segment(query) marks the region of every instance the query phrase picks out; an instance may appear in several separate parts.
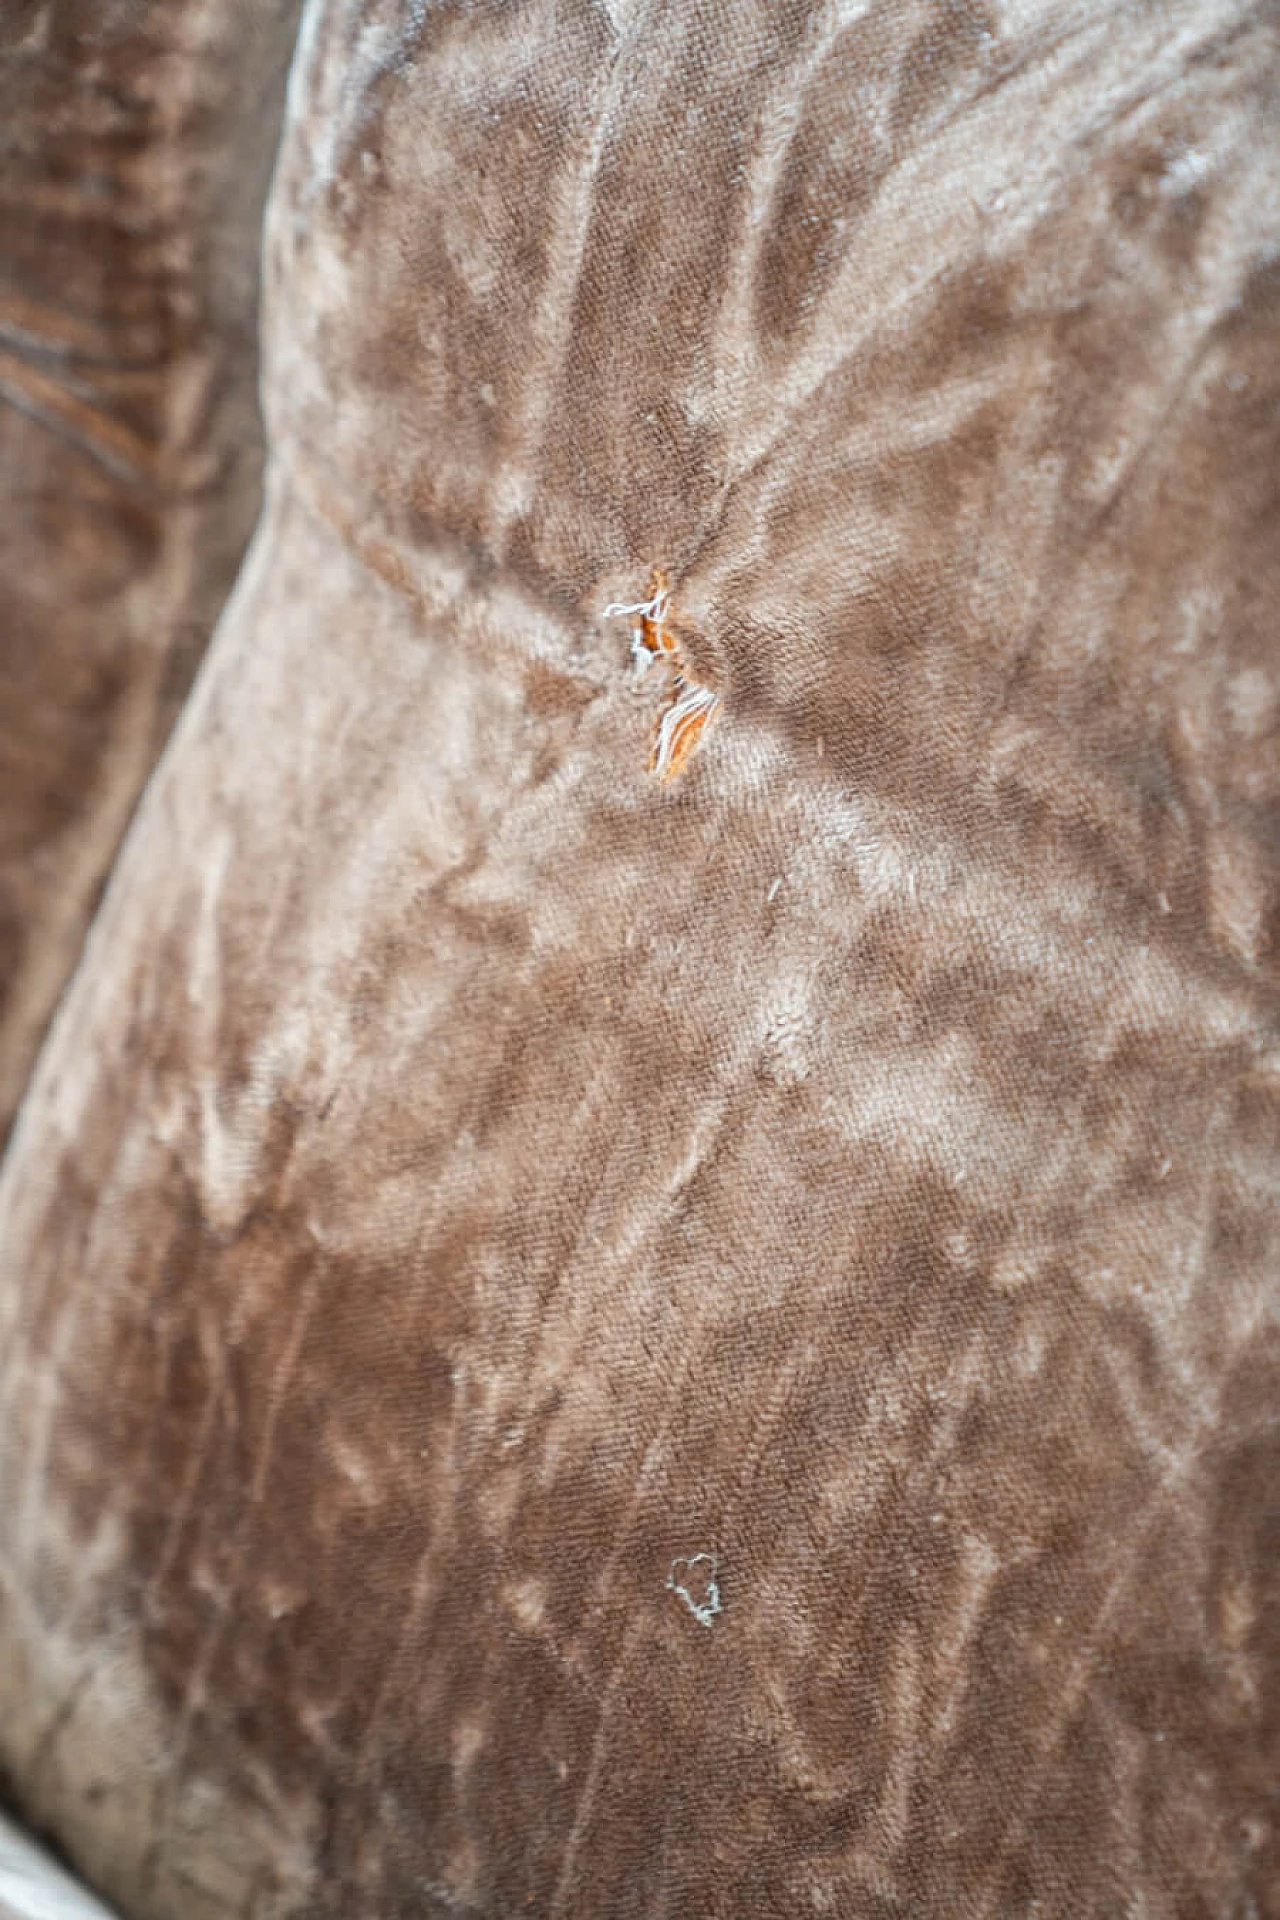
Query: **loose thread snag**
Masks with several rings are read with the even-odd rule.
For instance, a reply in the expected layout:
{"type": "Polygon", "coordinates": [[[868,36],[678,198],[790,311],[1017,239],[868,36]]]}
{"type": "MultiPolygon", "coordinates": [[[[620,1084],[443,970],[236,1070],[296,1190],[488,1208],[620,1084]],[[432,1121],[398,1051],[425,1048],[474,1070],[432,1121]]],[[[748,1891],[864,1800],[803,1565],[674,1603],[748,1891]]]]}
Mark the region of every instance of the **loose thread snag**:
{"type": "Polygon", "coordinates": [[[698,1623],[709,1628],[724,1610],[718,1579],[719,1567],[714,1553],[704,1551],[673,1561],[666,1583],[666,1589],[680,1598],[698,1623]]]}
{"type": "Polygon", "coordinates": [[[639,616],[640,624],[633,629],[631,652],[633,661],[645,672],[657,661],[669,675],[669,702],[657,720],[648,766],[664,784],[674,779],[683,769],[721,705],[721,696],[697,680],[691,671],[680,644],[667,577],[663,570],[655,568],[651,574],[649,599],[638,603],[612,603],[604,609],[604,618],[639,616]]]}

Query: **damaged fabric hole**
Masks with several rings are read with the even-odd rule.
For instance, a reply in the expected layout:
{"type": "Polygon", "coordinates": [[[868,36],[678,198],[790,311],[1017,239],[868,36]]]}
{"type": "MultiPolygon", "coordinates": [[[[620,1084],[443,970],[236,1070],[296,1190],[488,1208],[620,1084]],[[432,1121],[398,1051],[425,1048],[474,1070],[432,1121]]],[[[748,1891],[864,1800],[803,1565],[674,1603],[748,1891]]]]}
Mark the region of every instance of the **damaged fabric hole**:
{"type": "Polygon", "coordinates": [[[604,618],[639,617],[639,623],[632,632],[631,658],[642,674],[657,662],[668,671],[668,700],[655,725],[648,767],[665,784],[673,780],[684,768],[720,708],[722,697],[693,674],[679,638],[679,628],[666,573],[657,567],[652,572],[648,599],[633,603],[612,603],[604,609],[604,618]]]}

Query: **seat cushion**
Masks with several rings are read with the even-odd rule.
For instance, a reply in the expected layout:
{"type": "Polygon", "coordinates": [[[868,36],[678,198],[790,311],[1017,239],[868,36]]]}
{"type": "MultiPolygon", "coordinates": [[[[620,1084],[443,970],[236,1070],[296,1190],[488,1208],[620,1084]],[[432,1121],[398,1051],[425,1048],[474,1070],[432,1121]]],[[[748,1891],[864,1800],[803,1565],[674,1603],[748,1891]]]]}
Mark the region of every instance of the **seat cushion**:
{"type": "Polygon", "coordinates": [[[19,1794],[132,1920],[729,1917],[1275,1915],[1278,1437],[1276,890],[1277,44],[1271,7],[1232,0],[1070,5],[432,5],[325,0],[308,10],[269,216],[264,380],[271,450],[267,511],[180,723],[138,815],[15,1134],[0,1188],[0,1747],[19,1794]],[[672,713],[689,752],[650,762],[672,713]]]}
{"type": "Polygon", "coordinates": [[[237,568],[260,501],[262,438],[256,403],[259,230],[299,0],[9,0],[0,19],[0,569],[5,595],[0,628],[0,1143],[26,1084],[40,1037],[70,972],[139,790],[154,764],[237,568]]]}

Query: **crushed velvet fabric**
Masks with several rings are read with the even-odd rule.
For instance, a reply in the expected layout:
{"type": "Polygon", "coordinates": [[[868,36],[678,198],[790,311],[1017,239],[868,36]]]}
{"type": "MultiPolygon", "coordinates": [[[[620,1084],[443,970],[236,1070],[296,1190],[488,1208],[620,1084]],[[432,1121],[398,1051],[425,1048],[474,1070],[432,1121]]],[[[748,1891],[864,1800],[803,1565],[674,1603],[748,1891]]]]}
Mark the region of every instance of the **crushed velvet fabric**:
{"type": "Polygon", "coordinates": [[[261,215],[298,0],[5,0],[0,7],[0,718],[0,1143],[4,1138],[50,1012],[78,955],[87,922],[142,782],[151,770],[236,569],[260,499],[261,438],[256,409],[256,305],[261,215]]]}
{"type": "Polygon", "coordinates": [[[1270,0],[634,0],[311,0],[296,57],[267,233],[268,504],[248,559],[124,850],[22,1111],[0,1183],[0,1752],[21,1805],[136,1920],[795,1919],[1275,1920],[1280,1914],[1280,1291],[1277,1260],[1277,628],[1280,623],[1280,20],[1270,0]],[[676,781],[645,771],[662,692],[605,606],[644,598],[652,566],[667,569],[689,669],[722,705],[676,781]]]}

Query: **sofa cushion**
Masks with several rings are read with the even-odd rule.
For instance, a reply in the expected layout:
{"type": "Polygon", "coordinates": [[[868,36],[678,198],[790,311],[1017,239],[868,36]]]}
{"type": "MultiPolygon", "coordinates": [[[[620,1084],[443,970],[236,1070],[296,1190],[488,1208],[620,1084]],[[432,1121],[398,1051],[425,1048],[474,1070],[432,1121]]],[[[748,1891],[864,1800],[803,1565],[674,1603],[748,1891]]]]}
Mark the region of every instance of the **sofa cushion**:
{"type": "Polygon", "coordinates": [[[1110,5],[442,4],[325,0],[308,11],[269,219],[265,391],[272,450],[267,515],[122,858],[21,1118],[0,1186],[0,1747],[24,1803],[131,1916],[574,1916],[1246,1916],[1276,1909],[1277,1636],[1276,867],[1277,45],[1271,8],[1222,0],[1110,5]],[[672,780],[649,770],[655,724],[694,688],[718,703],[672,780]]]}
{"type": "Polygon", "coordinates": [[[0,569],[5,598],[0,624],[0,1143],[25,1086],[40,1037],[71,969],[141,784],[152,768],[235,572],[260,499],[261,433],[256,404],[256,311],[261,211],[283,106],[283,82],[299,0],[9,0],[0,17],[0,569]]]}

